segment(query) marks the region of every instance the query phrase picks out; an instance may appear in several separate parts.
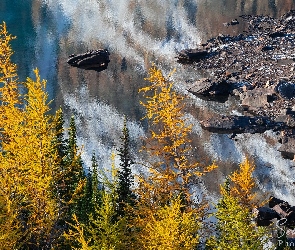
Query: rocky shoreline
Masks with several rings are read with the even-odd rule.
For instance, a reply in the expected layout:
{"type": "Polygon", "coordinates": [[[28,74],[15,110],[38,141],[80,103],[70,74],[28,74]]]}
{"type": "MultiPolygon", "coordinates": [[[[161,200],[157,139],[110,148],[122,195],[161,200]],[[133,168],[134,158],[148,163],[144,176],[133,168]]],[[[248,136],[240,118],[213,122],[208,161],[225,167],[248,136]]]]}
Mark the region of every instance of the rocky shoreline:
{"type": "MultiPolygon", "coordinates": [[[[236,36],[220,35],[209,40],[197,48],[180,51],[177,57],[178,62],[184,64],[193,64],[196,69],[204,71],[211,76],[197,80],[187,91],[199,97],[224,103],[231,94],[239,99],[244,116],[213,116],[206,120],[201,122],[202,127],[212,132],[233,134],[232,138],[239,133],[262,133],[267,130],[280,131],[278,140],[281,144],[279,150],[285,158],[294,159],[295,153],[295,10],[292,10],[277,19],[267,16],[241,16],[242,21],[246,22],[248,27],[246,31],[236,36]]],[[[233,21],[226,25],[240,25],[238,21],[232,24],[233,21]]]]}

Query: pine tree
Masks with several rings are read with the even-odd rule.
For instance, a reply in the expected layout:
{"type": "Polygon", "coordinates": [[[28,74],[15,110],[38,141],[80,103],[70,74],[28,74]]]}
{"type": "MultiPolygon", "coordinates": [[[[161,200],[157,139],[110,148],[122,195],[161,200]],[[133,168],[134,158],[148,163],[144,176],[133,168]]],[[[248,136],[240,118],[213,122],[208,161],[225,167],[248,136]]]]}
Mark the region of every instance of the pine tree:
{"type": "Polygon", "coordinates": [[[55,138],[53,143],[54,143],[58,153],[59,159],[61,165],[65,165],[64,164],[63,162],[66,155],[66,150],[67,146],[66,144],[66,140],[64,137],[64,121],[63,112],[62,108],[59,108],[56,112],[54,123],[55,125],[55,138]]]}
{"type": "Polygon", "coordinates": [[[62,235],[69,230],[69,223],[73,223],[73,215],[75,214],[81,223],[86,223],[88,220],[88,212],[90,204],[89,205],[88,196],[89,188],[89,184],[83,168],[83,165],[77,143],[76,132],[76,127],[74,118],[72,115],[70,122],[70,126],[68,130],[68,136],[65,135],[64,123],[62,110],[60,108],[57,112],[54,122],[55,128],[55,137],[53,143],[58,156],[58,169],[54,172],[55,180],[55,195],[57,195],[59,202],[59,219],[56,227],[59,228],[59,232],[60,238],[57,245],[63,249],[70,249],[71,245],[62,235]],[[65,137],[69,137],[66,140],[65,137]]]}
{"type": "MultiPolygon", "coordinates": [[[[76,249],[84,249],[83,244],[86,249],[98,249],[107,250],[111,249],[115,250],[128,249],[129,247],[126,243],[126,218],[118,217],[116,212],[118,196],[117,197],[118,172],[114,164],[114,155],[112,155],[112,176],[110,180],[105,179],[103,183],[104,188],[93,192],[93,204],[95,205],[94,212],[89,215],[89,220],[87,224],[81,223],[74,214],[74,223],[72,223],[69,232],[65,235],[72,243],[70,244],[80,247],[76,249]]],[[[94,173],[97,166],[95,158],[93,155],[94,170],[92,174],[93,178],[93,186],[99,187],[97,179],[98,180],[94,173]]]]}
{"type": "Polygon", "coordinates": [[[98,165],[95,154],[93,154],[92,157],[92,167],[91,184],[92,188],[91,201],[92,211],[94,211],[95,207],[100,205],[101,200],[101,193],[100,191],[102,187],[100,186],[102,186],[98,179],[98,165]]]}
{"type": "Polygon", "coordinates": [[[129,131],[127,127],[127,122],[125,117],[124,124],[122,131],[122,136],[120,137],[121,141],[121,146],[118,151],[119,151],[120,161],[121,161],[120,165],[120,169],[118,171],[118,187],[117,191],[118,195],[118,207],[117,212],[119,216],[124,216],[125,214],[125,209],[127,205],[129,205],[133,206],[134,204],[135,199],[135,195],[132,190],[133,180],[133,175],[131,170],[131,166],[133,163],[132,157],[130,153],[130,144],[129,131]]]}
{"type": "Polygon", "coordinates": [[[91,169],[88,170],[87,179],[85,188],[85,192],[83,204],[85,204],[84,213],[85,213],[83,221],[87,225],[88,221],[90,215],[95,213],[95,208],[100,206],[101,200],[101,185],[98,180],[98,166],[95,154],[93,153],[91,161],[92,161],[92,164],[91,169]]]}
{"type": "Polygon", "coordinates": [[[78,151],[75,120],[72,115],[70,122],[70,126],[68,130],[68,138],[66,141],[66,149],[64,158],[63,163],[63,174],[62,178],[64,181],[65,191],[63,195],[63,199],[68,208],[67,219],[71,220],[70,219],[75,212],[79,220],[82,215],[82,211],[81,210],[84,193],[85,190],[86,178],[82,163],[81,157],[78,151]]]}

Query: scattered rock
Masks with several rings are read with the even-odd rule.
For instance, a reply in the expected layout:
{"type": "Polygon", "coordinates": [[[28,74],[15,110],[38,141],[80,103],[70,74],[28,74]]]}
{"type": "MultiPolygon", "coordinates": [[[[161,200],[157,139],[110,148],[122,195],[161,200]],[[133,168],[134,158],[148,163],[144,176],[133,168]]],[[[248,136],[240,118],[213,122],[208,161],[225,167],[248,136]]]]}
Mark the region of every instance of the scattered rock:
{"type": "MultiPolygon", "coordinates": [[[[216,116],[203,122],[203,128],[216,133],[262,133],[267,129],[283,130],[295,128],[295,113],[290,112],[290,107],[295,107],[295,37],[295,10],[292,10],[281,17],[276,19],[268,16],[260,16],[244,15],[240,17],[246,22],[248,26],[245,32],[236,36],[221,34],[203,44],[202,48],[181,51],[178,56],[178,62],[193,63],[195,68],[207,73],[211,77],[195,82],[194,86],[189,86],[188,91],[207,100],[226,101],[228,95],[236,95],[240,100],[240,105],[244,110],[244,116],[237,117],[233,116],[220,117],[216,116]]],[[[280,150],[283,155],[293,159],[295,152],[295,140],[292,135],[286,135],[291,140],[281,139],[282,143],[280,150]]],[[[225,25],[236,25],[239,21],[235,19],[225,25]]]]}

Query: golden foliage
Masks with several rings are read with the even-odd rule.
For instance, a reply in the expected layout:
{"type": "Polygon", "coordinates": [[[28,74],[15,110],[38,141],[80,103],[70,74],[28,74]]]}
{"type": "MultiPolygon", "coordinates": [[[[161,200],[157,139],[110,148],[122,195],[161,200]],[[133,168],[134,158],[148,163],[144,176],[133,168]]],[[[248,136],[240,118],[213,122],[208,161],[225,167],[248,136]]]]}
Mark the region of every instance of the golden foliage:
{"type": "Polygon", "coordinates": [[[28,78],[26,83],[19,83],[17,78],[16,65],[11,62],[11,56],[13,52],[10,46],[10,42],[14,37],[8,34],[5,23],[0,26],[0,81],[3,86],[1,87],[0,124],[1,129],[0,180],[0,242],[1,246],[9,245],[8,249],[12,249],[15,244],[21,245],[25,240],[29,244],[33,244],[38,245],[43,238],[48,236],[56,217],[56,203],[52,196],[52,174],[55,169],[55,153],[52,147],[53,131],[50,125],[50,117],[45,114],[49,111],[45,89],[46,81],[41,81],[37,70],[35,70],[36,80],[28,78]],[[27,94],[21,96],[19,88],[27,88],[27,94]]]}
{"type": "Polygon", "coordinates": [[[152,124],[151,137],[147,141],[145,149],[158,160],[152,164],[149,177],[140,181],[142,190],[143,197],[147,200],[153,199],[165,202],[174,196],[181,193],[189,199],[190,194],[188,193],[189,187],[192,181],[217,167],[214,163],[206,168],[197,163],[193,162],[190,156],[191,150],[189,135],[192,127],[184,117],[184,110],[183,97],[173,90],[173,83],[167,80],[163,75],[161,70],[153,66],[149,71],[149,77],[145,79],[149,81],[153,84],[140,89],[139,92],[143,92],[147,101],[141,103],[146,109],[146,117],[152,124]]]}
{"type": "Polygon", "coordinates": [[[199,242],[198,231],[200,227],[200,223],[197,221],[196,214],[192,211],[188,212],[184,211],[184,206],[180,204],[182,202],[180,198],[177,198],[172,201],[170,205],[166,205],[156,210],[155,213],[147,215],[149,219],[145,218],[143,219],[147,222],[142,230],[139,235],[140,240],[141,244],[140,249],[159,250],[190,250],[195,249],[199,242]]]}
{"type": "Polygon", "coordinates": [[[64,237],[71,242],[75,242],[74,241],[78,243],[78,248],[74,247],[71,248],[74,250],[89,250],[94,249],[88,245],[90,245],[90,240],[87,240],[84,231],[85,225],[84,225],[80,223],[79,222],[76,215],[74,213],[73,218],[73,224],[69,224],[71,228],[68,233],[64,233],[64,237]]]}
{"type": "Polygon", "coordinates": [[[253,220],[252,215],[248,207],[244,207],[241,203],[240,199],[232,194],[230,186],[229,187],[227,183],[221,186],[221,193],[222,197],[219,202],[217,206],[217,211],[215,215],[218,220],[217,225],[217,236],[214,236],[208,239],[206,243],[208,249],[228,250],[251,249],[263,249],[264,244],[270,239],[269,231],[263,227],[257,227],[253,220]]]}
{"type": "Polygon", "coordinates": [[[245,160],[245,161],[240,164],[240,169],[236,171],[231,175],[229,177],[232,182],[233,182],[233,186],[231,190],[233,196],[235,197],[239,197],[240,200],[243,207],[247,207],[250,209],[254,207],[255,207],[255,202],[256,194],[253,190],[256,186],[255,180],[252,175],[255,168],[253,164],[252,165],[248,159],[245,160]]]}

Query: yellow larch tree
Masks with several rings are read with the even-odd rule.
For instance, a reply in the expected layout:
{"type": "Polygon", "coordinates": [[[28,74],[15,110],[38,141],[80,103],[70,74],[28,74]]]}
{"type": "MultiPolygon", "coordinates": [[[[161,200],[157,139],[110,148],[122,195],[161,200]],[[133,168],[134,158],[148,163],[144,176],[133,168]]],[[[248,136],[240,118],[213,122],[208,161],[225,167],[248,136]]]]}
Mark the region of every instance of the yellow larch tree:
{"type": "Polygon", "coordinates": [[[240,199],[232,194],[232,189],[228,181],[225,184],[221,186],[221,196],[222,196],[217,205],[217,211],[215,215],[217,219],[217,233],[214,237],[209,238],[206,244],[207,248],[205,249],[232,250],[238,250],[240,249],[245,250],[260,249],[264,249],[264,245],[267,243],[271,236],[265,227],[257,227],[253,219],[252,213],[249,210],[249,208],[243,206],[240,199]]]}
{"type": "Polygon", "coordinates": [[[146,140],[146,144],[143,149],[150,154],[152,161],[149,165],[149,172],[146,177],[138,177],[139,184],[136,192],[138,196],[138,200],[135,210],[136,217],[133,223],[135,232],[138,232],[137,239],[137,247],[141,249],[161,249],[194,249],[193,246],[197,245],[198,239],[197,230],[189,230],[185,229],[186,222],[195,228],[201,229],[201,218],[204,214],[204,206],[193,201],[193,195],[191,189],[197,178],[218,167],[214,164],[207,166],[203,166],[199,163],[191,156],[192,150],[189,137],[192,127],[185,118],[183,97],[173,90],[173,82],[165,78],[161,70],[153,66],[149,71],[148,81],[152,83],[151,85],[140,89],[139,92],[143,92],[146,101],[140,103],[146,108],[146,117],[150,123],[150,137],[146,140]],[[173,233],[173,244],[168,244],[173,233]],[[184,242],[191,242],[192,245],[185,245],[184,242]],[[171,247],[174,243],[175,247],[171,247]]]}
{"type": "Polygon", "coordinates": [[[20,211],[18,205],[22,203],[24,199],[17,191],[20,181],[20,174],[17,169],[8,158],[11,153],[3,146],[11,140],[18,136],[17,128],[23,121],[20,108],[17,106],[21,104],[19,96],[16,69],[16,65],[10,61],[13,53],[10,43],[15,37],[8,33],[5,22],[0,27],[0,83],[2,86],[0,100],[1,104],[0,109],[0,135],[1,143],[0,166],[0,244],[3,250],[13,249],[21,235],[20,226],[21,226],[18,220],[19,213],[20,211]]]}
{"type": "Polygon", "coordinates": [[[149,121],[151,126],[151,136],[146,142],[145,148],[156,160],[152,164],[150,170],[150,175],[148,179],[142,179],[141,182],[147,200],[155,199],[165,203],[168,200],[180,194],[187,199],[189,199],[190,194],[188,193],[192,180],[216,168],[216,165],[212,164],[211,166],[202,167],[199,163],[192,162],[189,156],[191,151],[189,135],[191,131],[192,126],[187,124],[188,123],[184,117],[184,110],[183,97],[173,90],[173,82],[169,81],[169,77],[165,78],[161,70],[154,66],[149,69],[149,77],[145,79],[152,83],[152,85],[142,88],[138,91],[144,93],[146,101],[140,103],[146,108],[146,117],[149,121]],[[149,192],[153,197],[147,197],[149,192]]]}
{"type": "Polygon", "coordinates": [[[177,199],[173,199],[171,203],[160,208],[155,212],[157,213],[151,215],[148,222],[145,225],[140,235],[140,242],[142,242],[141,249],[156,250],[190,250],[195,249],[199,242],[198,230],[200,229],[200,224],[198,221],[198,215],[194,211],[190,211],[186,212],[184,206],[180,197],[175,198],[177,199]]]}
{"type": "Polygon", "coordinates": [[[2,249],[11,249],[25,247],[50,248],[52,241],[53,226],[56,220],[57,205],[55,200],[52,195],[53,175],[56,166],[56,156],[55,149],[52,143],[54,136],[53,129],[50,124],[50,116],[47,115],[49,108],[45,91],[45,81],[41,81],[37,70],[35,70],[36,80],[28,78],[26,83],[20,83],[17,78],[16,65],[11,62],[11,56],[13,52],[10,46],[10,42],[13,37],[8,34],[5,23],[0,26],[0,78],[1,86],[0,125],[1,131],[0,174],[1,174],[0,183],[0,242],[2,249]],[[26,90],[27,94],[20,95],[26,90]]]}
{"type": "Polygon", "coordinates": [[[48,97],[45,91],[46,83],[45,79],[41,81],[37,68],[34,72],[36,76],[36,80],[28,78],[26,84],[28,92],[25,96],[25,105],[24,115],[25,119],[23,129],[24,136],[20,142],[23,148],[19,150],[20,154],[18,156],[23,165],[23,170],[27,175],[23,176],[25,179],[26,195],[28,202],[27,208],[31,216],[28,219],[28,228],[37,244],[44,241],[49,242],[49,237],[57,216],[57,200],[52,196],[53,184],[53,177],[57,167],[57,153],[52,142],[53,142],[55,134],[51,116],[48,114],[49,108],[48,97]]]}
{"type": "Polygon", "coordinates": [[[251,209],[255,207],[255,202],[256,194],[254,191],[255,186],[256,188],[256,183],[253,174],[255,168],[253,164],[250,163],[249,159],[246,159],[240,164],[240,168],[230,175],[229,177],[232,182],[232,187],[231,191],[233,196],[239,198],[240,202],[243,207],[246,207],[251,210],[251,209]]]}

